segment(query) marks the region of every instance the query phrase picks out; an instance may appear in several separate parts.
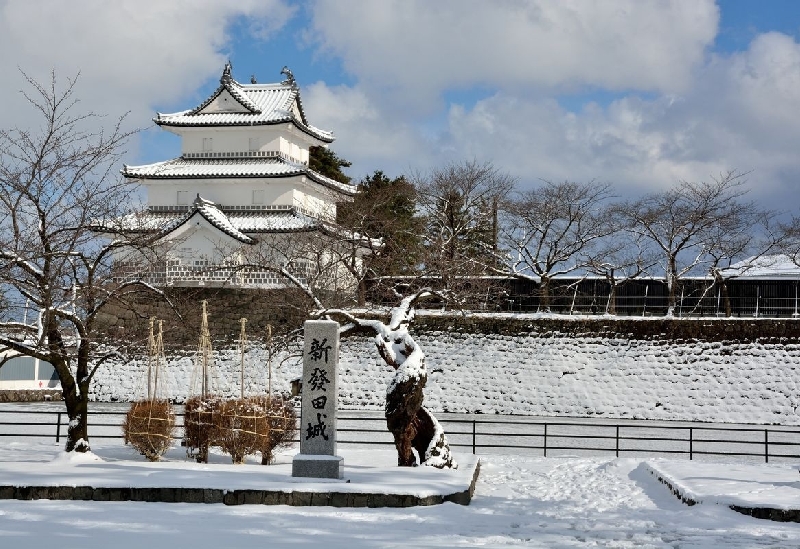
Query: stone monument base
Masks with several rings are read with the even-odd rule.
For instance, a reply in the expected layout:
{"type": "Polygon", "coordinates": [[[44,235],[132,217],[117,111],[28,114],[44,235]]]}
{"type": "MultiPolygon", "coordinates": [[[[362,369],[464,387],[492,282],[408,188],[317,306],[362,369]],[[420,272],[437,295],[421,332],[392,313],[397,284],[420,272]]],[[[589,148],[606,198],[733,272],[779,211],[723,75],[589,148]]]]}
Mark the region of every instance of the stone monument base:
{"type": "Polygon", "coordinates": [[[337,479],[342,479],[344,470],[343,464],[343,460],[342,456],[322,455],[298,454],[294,456],[292,463],[292,477],[299,477],[324,478],[337,479]]]}

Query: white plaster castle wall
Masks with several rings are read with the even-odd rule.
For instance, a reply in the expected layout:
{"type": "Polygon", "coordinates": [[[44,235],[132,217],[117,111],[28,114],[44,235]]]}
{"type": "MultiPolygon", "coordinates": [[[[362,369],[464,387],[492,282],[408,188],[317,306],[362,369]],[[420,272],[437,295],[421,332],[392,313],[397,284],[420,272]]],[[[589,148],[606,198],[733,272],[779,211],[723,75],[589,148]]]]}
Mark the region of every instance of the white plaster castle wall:
{"type": "Polygon", "coordinates": [[[241,248],[241,244],[236,240],[220,232],[203,218],[197,215],[168,237],[172,244],[173,249],[169,254],[170,259],[177,258],[186,264],[196,260],[206,259],[215,264],[230,256],[233,251],[241,248]]]}
{"type": "Polygon", "coordinates": [[[258,144],[257,150],[268,152],[279,151],[293,158],[304,162],[308,162],[310,138],[304,134],[295,130],[293,126],[258,126],[245,128],[235,127],[193,128],[172,129],[182,137],[182,154],[193,153],[214,152],[218,153],[251,152],[251,144],[258,144]],[[211,138],[211,143],[203,141],[211,138]]]}
{"type": "Polygon", "coordinates": [[[253,190],[264,190],[264,205],[280,205],[291,206],[294,202],[294,193],[293,188],[301,176],[297,176],[278,180],[259,179],[253,178],[224,180],[166,181],[162,181],[146,185],[149,206],[177,206],[178,191],[188,191],[189,206],[198,193],[204,198],[222,206],[232,206],[253,205],[253,190]]]}
{"type": "Polygon", "coordinates": [[[217,97],[204,108],[201,112],[206,113],[242,112],[249,112],[245,107],[241,106],[237,100],[233,98],[227,90],[223,90],[217,97]]]}

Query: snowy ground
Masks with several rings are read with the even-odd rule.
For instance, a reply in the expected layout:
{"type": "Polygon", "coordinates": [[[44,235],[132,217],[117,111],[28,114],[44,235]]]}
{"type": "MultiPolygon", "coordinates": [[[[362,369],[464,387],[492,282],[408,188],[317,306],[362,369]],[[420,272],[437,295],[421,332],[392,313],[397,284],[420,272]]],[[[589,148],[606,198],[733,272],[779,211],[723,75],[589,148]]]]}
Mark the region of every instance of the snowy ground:
{"type": "MultiPolygon", "coordinates": [[[[509,453],[484,455],[476,493],[469,508],[452,504],[412,509],[354,509],[180,504],[25,501],[0,501],[0,547],[49,546],[92,548],[297,546],[334,548],[389,547],[606,547],[707,548],[800,547],[800,524],[771,522],[745,516],[728,509],[727,504],[761,495],[779,507],[800,508],[797,463],[747,465],[735,461],[697,462],[645,458],[567,457],[546,458],[509,453]],[[653,468],[668,473],[671,481],[703,503],[687,507],[649,472],[653,468]]],[[[796,372],[800,369],[800,345],[740,344],[646,341],[561,336],[472,336],[455,334],[428,334],[417,338],[427,353],[429,377],[425,401],[437,410],[552,416],[581,416],[798,425],[796,372]]],[[[389,374],[367,339],[343,343],[339,403],[351,410],[381,409],[389,374]]],[[[9,444],[4,439],[0,449],[0,467],[33,474],[43,466],[69,483],[59,464],[57,446],[25,441],[9,444]]],[[[141,393],[142,365],[134,362],[99,371],[95,396],[99,400],[125,400],[141,393]]],[[[167,377],[173,390],[187,391],[193,363],[189,354],[168,364],[167,377]]],[[[250,386],[264,387],[263,356],[252,353],[250,386]]],[[[237,379],[234,354],[217,353],[222,378],[237,379]]],[[[275,385],[286,388],[299,369],[288,364],[275,372],[275,385]]],[[[113,467],[121,448],[107,450],[93,440],[95,451],[113,467]]],[[[193,470],[188,461],[179,474],[203,481],[212,470],[193,470]]],[[[341,449],[348,463],[348,447],[341,449]]],[[[237,394],[235,383],[227,391],[237,394]]]]}
{"type": "MultiPolygon", "coordinates": [[[[654,459],[548,458],[492,455],[481,457],[482,467],[473,503],[467,507],[454,504],[403,509],[357,509],[185,504],[40,501],[0,501],[0,546],[7,547],[153,548],[164,547],[320,547],[331,548],[392,547],[442,548],[447,547],[564,547],[751,548],[756,547],[795,548],[800,546],[800,524],[774,522],[747,517],[716,503],[748,488],[728,486],[732,470],[759,486],[793,486],[797,468],[781,465],[703,464],[703,503],[688,508],[650,474],[649,467],[663,468],[690,484],[699,471],[693,463],[654,459]]],[[[46,472],[51,480],[70,482],[69,470],[82,465],[65,459],[54,444],[16,440],[0,446],[0,472],[22,467],[30,477],[46,472]]],[[[199,468],[187,461],[181,468],[177,448],[171,456],[184,482],[214,479],[228,469],[220,455],[213,464],[199,468]]],[[[94,445],[96,455],[111,469],[119,459],[142,460],[133,451],[112,442],[94,445]]],[[[360,450],[342,449],[346,462],[357,462],[360,450]]],[[[289,460],[290,451],[280,459],[289,460]]]]}

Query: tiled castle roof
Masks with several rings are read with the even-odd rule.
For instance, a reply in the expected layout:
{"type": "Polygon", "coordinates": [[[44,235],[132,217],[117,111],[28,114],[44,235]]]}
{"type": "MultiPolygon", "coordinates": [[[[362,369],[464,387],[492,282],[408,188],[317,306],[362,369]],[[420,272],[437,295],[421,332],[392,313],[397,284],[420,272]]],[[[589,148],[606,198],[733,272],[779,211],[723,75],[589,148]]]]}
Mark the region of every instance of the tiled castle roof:
{"type": "Polygon", "coordinates": [[[271,125],[285,123],[292,123],[300,130],[326,143],[334,141],[333,134],[310,125],[305,117],[299,90],[289,70],[283,70],[290,77],[281,83],[263,84],[242,84],[234,80],[230,74],[230,64],[225,67],[219,86],[214,93],[196,108],[169,114],[158,113],[154,121],[157,125],[168,126],[230,126],[271,125]],[[203,112],[225,90],[233,97],[237,104],[228,111],[203,112]],[[294,112],[295,105],[299,116],[294,112]]]}
{"type": "Polygon", "coordinates": [[[183,179],[206,178],[252,178],[289,177],[297,175],[305,175],[317,183],[346,195],[354,195],[358,192],[356,186],[339,182],[309,169],[307,165],[287,160],[276,152],[274,157],[236,157],[232,156],[223,158],[193,158],[181,157],[152,164],[137,166],[124,166],[122,172],[125,177],[136,179],[183,179]]]}
{"type": "Polygon", "coordinates": [[[253,211],[247,210],[231,210],[223,208],[212,202],[198,196],[186,210],[150,210],[123,222],[124,230],[135,232],[156,232],[163,236],[170,233],[186,223],[196,215],[200,215],[219,230],[243,243],[252,244],[257,241],[248,234],[297,232],[319,230],[326,230],[322,222],[300,212],[295,208],[287,207],[253,211]]]}

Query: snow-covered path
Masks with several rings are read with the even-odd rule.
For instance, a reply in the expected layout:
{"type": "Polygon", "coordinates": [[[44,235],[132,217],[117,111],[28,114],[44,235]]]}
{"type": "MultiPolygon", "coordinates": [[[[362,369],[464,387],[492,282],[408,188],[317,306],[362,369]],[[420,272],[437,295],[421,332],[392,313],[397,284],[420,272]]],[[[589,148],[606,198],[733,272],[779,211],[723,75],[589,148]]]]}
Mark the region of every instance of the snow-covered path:
{"type": "Polygon", "coordinates": [[[356,509],[249,506],[227,507],[223,505],[37,501],[0,501],[0,547],[47,546],[120,549],[148,547],[317,547],[332,548],[395,547],[441,548],[446,547],[562,547],[751,548],[755,547],[800,548],[800,524],[771,522],[743,516],[721,505],[703,504],[687,508],[646,471],[641,459],[563,458],[541,458],[495,455],[483,457],[481,475],[472,505],[465,507],[453,504],[405,509],[356,509]]]}
{"type": "Polygon", "coordinates": [[[775,523],[742,516],[723,506],[711,505],[685,506],[647,472],[641,461],[636,459],[527,459],[505,456],[484,465],[478,495],[471,506],[480,515],[491,517],[495,531],[497,545],[537,547],[636,547],[705,548],[800,547],[800,525],[775,523]]]}

